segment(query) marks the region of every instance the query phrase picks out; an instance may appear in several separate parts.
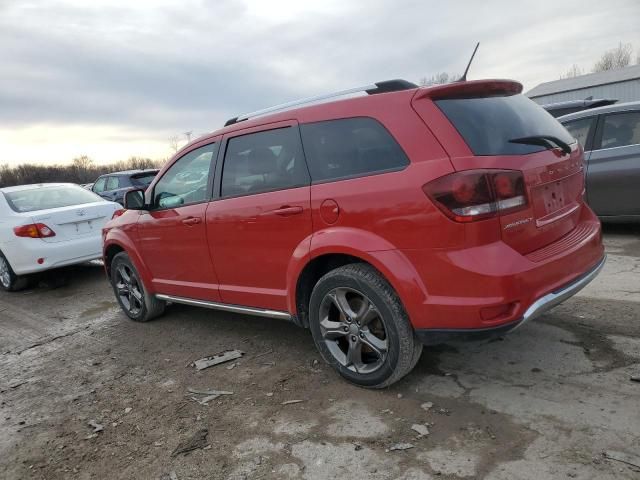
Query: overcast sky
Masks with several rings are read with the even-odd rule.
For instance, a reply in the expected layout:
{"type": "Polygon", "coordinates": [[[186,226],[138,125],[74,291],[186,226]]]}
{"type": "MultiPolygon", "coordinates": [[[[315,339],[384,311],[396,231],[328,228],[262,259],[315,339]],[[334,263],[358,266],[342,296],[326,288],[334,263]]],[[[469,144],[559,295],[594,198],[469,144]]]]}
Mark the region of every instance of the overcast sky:
{"type": "Polygon", "coordinates": [[[587,71],[602,53],[622,42],[635,44],[634,58],[640,51],[640,0],[540,0],[528,2],[501,1],[325,0],[313,2],[278,0],[153,1],[133,0],[0,0],[0,163],[65,163],[84,153],[99,162],[122,160],[134,155],[158,158],[170,156],[169,137],[192,129],[197,134],[216,130],[229,117],[289,100],[392,78],[403,78],[414,81],[441,71],[462,72],[476,41],[482,42],[468,79],[494,77],[519,79],[527,90],[542,82],[556,79],[575,62],[587,71]]]}

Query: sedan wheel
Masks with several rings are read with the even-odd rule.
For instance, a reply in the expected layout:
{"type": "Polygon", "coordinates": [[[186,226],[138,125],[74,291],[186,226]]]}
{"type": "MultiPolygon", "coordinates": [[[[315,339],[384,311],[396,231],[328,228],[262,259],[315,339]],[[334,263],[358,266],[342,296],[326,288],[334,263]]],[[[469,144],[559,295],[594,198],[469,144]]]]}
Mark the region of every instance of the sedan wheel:
{"type": "Polygon", "coordinates": [[[9,264],[3,256],[0,256],[0,283],[5,289],[9,289],[11,285],[11,273],[9,269],[9,264]]]}

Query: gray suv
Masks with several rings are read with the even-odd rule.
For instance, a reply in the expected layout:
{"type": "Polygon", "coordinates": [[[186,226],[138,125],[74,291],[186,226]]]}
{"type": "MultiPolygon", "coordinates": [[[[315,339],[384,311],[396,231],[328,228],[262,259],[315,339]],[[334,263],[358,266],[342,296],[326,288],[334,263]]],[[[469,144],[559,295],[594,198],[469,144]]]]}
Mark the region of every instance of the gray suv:
{"type": "Polygon", "coordinates": [[[557,118],[581,144],[584,148],[587,165],[586,181],[587,201],[596,214],[603,220],[640,221],[640,102],[629,102],[582,111],[557,118]]]}

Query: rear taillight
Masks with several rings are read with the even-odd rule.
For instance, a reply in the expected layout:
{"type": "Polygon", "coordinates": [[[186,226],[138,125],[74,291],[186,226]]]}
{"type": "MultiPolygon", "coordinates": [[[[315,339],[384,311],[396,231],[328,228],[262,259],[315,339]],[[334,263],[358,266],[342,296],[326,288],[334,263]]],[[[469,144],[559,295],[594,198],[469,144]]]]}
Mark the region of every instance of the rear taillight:
{"type": "Polygon", "coordinates": [[[53,237],[56,235],[55,232],[46,225],[41,223],[35,223],[37,224],[22,225],[24,226],[14,227],[14,234],[19,237],[36,238],[44,238],[53,237]]]}
{"type": "Polygon", "coordinates": [[[114,211],[111,220],[112,220],[120,216],[125,213],[126,210],[124,209],[119,209],[114,211]]]}
{"type": "Polygon", "coordinates": [[[454,173],[437,179],[423,186],[424,191],[447,216],[458,222],[469,222],[493,217],[503,213],[508,213],[522,209],[527,206],[527,199],[524,178],[522,172],[513,170],[468,170],[454,173]]]}

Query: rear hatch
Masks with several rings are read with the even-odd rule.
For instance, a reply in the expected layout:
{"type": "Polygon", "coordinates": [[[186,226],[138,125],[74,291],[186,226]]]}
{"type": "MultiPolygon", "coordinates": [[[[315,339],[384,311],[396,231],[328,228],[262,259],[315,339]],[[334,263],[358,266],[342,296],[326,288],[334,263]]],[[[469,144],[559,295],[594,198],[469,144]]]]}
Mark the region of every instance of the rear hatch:
{"type": "Polygon", "coordinates": [[[35,224],[41,223],[46,225],[55,232],[55,236],[42,238],[43,241],[50,243],[62,242],[84,237],[93,236],[100,236],[103,226],[112,218],[114,211],[120,208],[119,205],[109,202],[97,202],[85,204],[69,206],[40,211],[32,212],[31,217],[35,224]]]}
{"type": "Polygon", "coordinates": [[[549,113],[520,93],[521,85],[515,82],[503,81],[479,81],[454,84],[420,91],[413,100],[414,107],[434,132],[450,155],[455,171],[485,170],[489,178],[496,178],[492,171],[507,170],[521,172],[522,189],[526,196],[526,202],[517,208],[510,208],[498,213],[502,240],[521,253],[526,254],[551,244],[576,227],[583,202],[584,179],[582,150],[575,139],[549,113]]]}

